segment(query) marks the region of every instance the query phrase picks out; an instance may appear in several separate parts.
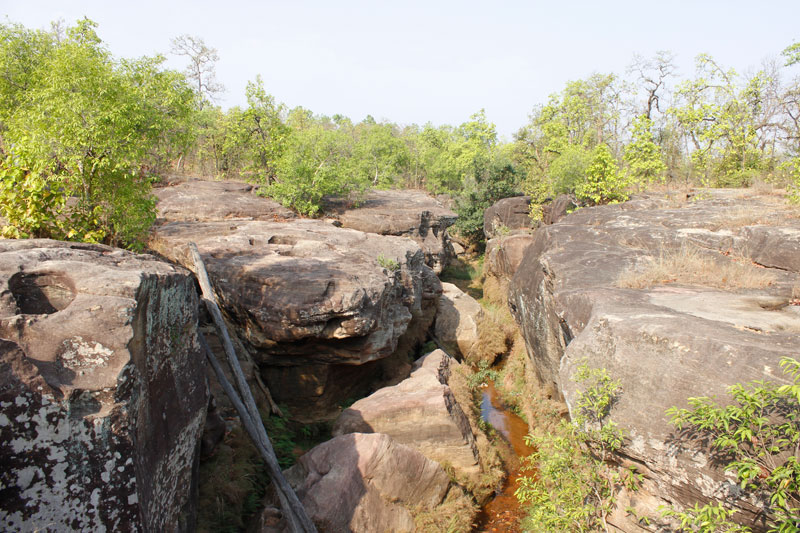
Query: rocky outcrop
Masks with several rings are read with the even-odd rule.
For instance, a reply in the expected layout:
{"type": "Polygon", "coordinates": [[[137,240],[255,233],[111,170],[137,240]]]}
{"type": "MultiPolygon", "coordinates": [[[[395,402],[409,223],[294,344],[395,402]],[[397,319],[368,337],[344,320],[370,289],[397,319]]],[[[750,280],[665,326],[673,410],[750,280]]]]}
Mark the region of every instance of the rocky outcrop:
{"type": "MultiPolygon", "coordinates": [[[[733,384],[758,380],[783,381],[777,364],[782,356],[797,354],[800,347],[800,311],[791,291],[800,284],[794,256],[782,251],[797,248],[800,231],[798,219],[771,216],[774,226],[735,216],[738,210],[776,213],[778,208],[770,198],[734,198],[732,192],[716,191],[711,199],[678,205],[657,198],[640,198],[620,205],[581,209],[558,223],[538,229],[510,285],[509,303],[522,330],[540,382],[573,408],[581,389],[574,379],[577,367],[585,362],[592,368],[605,368],[613,378],[621,380],[623,392],[609,414],[628,434],[621,453],[647,474],[650,493],[665,501],[685,505],[726,494],[737,495],[736,487],[709,458],[707,448],[681,445],[664,412],[671,406],[686,407],[689,397],[708,396],[725,397],[726,389],[733,384]],[[704,258],[705,272],[691,272],[660,279],[669,283],[626,289],[625,277],[650,269],[668,255],[680,259],[687,249],[704,258]],[[724,280],[726,269],[734,261],[760,275],[766,270],[751,263],[780,267],[769,270],[770,281],[760,288],[748,288],[746,279],[724,280]]],[[[740,509],[753,513],[749,502],[739,501],[740,509]]]]}
{"type": "Polygon", "coordinates": [[[105,246],[41,240],[0,240],[0,464],[0,522],[3,530],[128,530],[173,531],[193,528],[194,491],[199,445],[208,402],[203,360],[196,339],[197,299],[191,274],[146,255],[138,255],[105,246]]]}
{"type": "Polygon", "coordinates": [[[253,357],[276,400],[287,404],[294,414],[305,413],[308,417],[333,413],[338,403],[356,394],[384,371],[378,362],[392,355],[402,344],[421,339],[433,319],[441,286],[417,245],[409,239],[371,234],[340,228],[317,220],[299,219],[288,223],[256,221],[190,223],[174,222],[157,227],[150,242],[152,248],[172,260],[192,267],[186,243],[193,241],[197,243],[222,307],[245,347],[253,357]]]}
{"type": "Polygon", "coordinates": [[[487,239],[491,239],[497,236],[507,235],[514,231],[523,230],[532,230],[535,226],[529,215],[530,210],[531,196],[519,196],[501,199],[489,207],[484,212],[484,217],[483,232],[487,239]]]}
{"type": "Polygon", "coordinates": [[[486,274],[504,282],[511,279],[521,262],[525,251],[533,240],[532,231],[540,225],[553,224],[566,216],[567,212],[577,207],[574,198],[568,195],[561,195],[542,205],[542,223],[534,223],[529,216],[530,200],[528,196],[508,198],[498,201],[484,212],[484,233],[487,239],[485,267],[486,274]]]}
{"type": "Polygon", "coordinates": [[[436,350],[417,361],[410,377],[395,386],[383,388],[369,396],[356,402],[349,408],[344,410],[334,425],[333,434],[338,435],[349,433],[386,433],[395,440],[419,450],[425,456],[442,464],[451,464],[458,475],[471,476],[479,472],[478,455],[474,437],[468,421],[462,409],[456,401],[447,383],[451,371],[450,366],[458,364],[441,350],[436,350]]]}
{"type": "Polygon", "coordinates": [[[455,285],[448,283],[442,283],[443,292],[440,298],[434,326],[434,332],[437,338],[449,350],[454,353],[460,353],[464,358],[468,355],[473,346],[478,340],[478,323],[483,313],[481,305],[475,299],[463,292],[455,285]]]}
{"type": "MultiPolygon", "coordinates": [[[[285,472],[287,479],[295,489],[304,506],[320,531],[365,533],[376,532],[408,532],[417,530],[413,511],[432,511],[443,503],[451,490],[450,478],[441,466],[409,447],[401,444],[383,434],[360,434],[356,433],[339,436],[314,448],[302,456],[296,465],[285,472]]],[[[279,526],[272,531],[281,531],[279,526]]]]}
{"type": "Polygon", "coordinates": [[[426,262],[438,275],[445,268],[454,254],[447,230],[457,219],[457,215],[438,200],[428,195],[424,191],[404,190],[374,190],[369,192],[365,200],[357,207],[348,207],[344,200],[332,200],[326,209],[339,219],[343,227],[382,235],[405,236],[417,242],[424,252],[426,262]]]}
{"type": "Polygon", "coordinates": [[[510,280],[519,267],[525,252],[534,239],[532,233],[517,233],[506,236],[498,236],[488,241],[486,246],[485,261],[485,271],[487,275],[500,279],[506,280],[510,280]]]}
{"type": "Polygon", "coordinates": [[[153,190],[157,198],[157,217],[162,222],[183,221],[206,221],[235,219],[280,221],[296,218],[296,214],[273,200],[257,195],[255,187],[250,184],[231,181],[209,181],[193,180],[153,190]]]}

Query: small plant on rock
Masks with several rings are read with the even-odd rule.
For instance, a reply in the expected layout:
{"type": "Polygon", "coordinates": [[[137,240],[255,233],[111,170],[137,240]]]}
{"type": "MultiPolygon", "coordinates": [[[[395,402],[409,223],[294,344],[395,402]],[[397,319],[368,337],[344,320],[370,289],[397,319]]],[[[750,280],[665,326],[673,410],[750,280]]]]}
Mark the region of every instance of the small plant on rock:
{"type": "MultiPolygon", "coordinates": [[[[800,531],[800,361],[784,357],[779,364],[792,381],[785,386],[763,381],[732,385],[728,390],[733,402],[720,407],[714,399],[707,397],[689,398],[689,409],[672,408],[667,411],[676,427],[690,435],[711,439],[712,453],[727,464],[726,470],[735,474],[742,489],[755,494],[763,500],[771,532],[787,533],[800,531]]],[[[683,514],[671,509],[664,510],[664,515],[679,518],[683,528],[692,531],[748,531],[747,528],[731,529],[726,525],[732,512],[724,509],[721,503],[696,507],[683,514]]]]}
{"type": "Polygon", "coordinates": [[[397,271],[400,267],[399,263],[395,260],[390,258],[385,257],[382,253],[377,256],[377,261],[380,266],[391,272],[397,271]]]}
{"type": "Polygon", "coordinates": [[[619,382],[611,379],[606,369],[591,369],[584,363],[579,366],[574,379],[586,387],[577,398],[574,422],[562,421],[554,431],[526,437],[526,442],[536,450],[526,461],[528,469],[537,471],[535,476],[521,476],[515,495],[520,502],[530,504],[526,524],[535,530],[548,532],[608,530],[606,516],[616,507],[616,496],[623,487],[635,491],[641,482],[641,475],[633,469],[615,467],[607,462],[608,454],[622,446],[623,435],[618,426],[608,419],[609,412],[622,390],[619,382]]]}

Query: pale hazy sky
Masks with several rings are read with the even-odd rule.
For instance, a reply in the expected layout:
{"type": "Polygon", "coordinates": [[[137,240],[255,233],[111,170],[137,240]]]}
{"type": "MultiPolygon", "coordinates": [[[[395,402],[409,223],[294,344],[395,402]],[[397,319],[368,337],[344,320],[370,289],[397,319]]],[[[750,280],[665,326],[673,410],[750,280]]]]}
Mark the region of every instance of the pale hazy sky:
{"type": "MultiPolygon", "coordinates": [[[[244,85],[261,73],[267,91],[291,107],[301,105],[319,114],[344,114],[359,122],[368,114],[402,124],[460,124],[481,107],[507,138],[525,123],[533,106],[564,87],[565,83],[597,72],[623,74],[635,52],[648,57],[664,49],[675,52],[682,77],[691,76],[695,55],[707,52],[725,66],[746,72],[800,38],[800,0],[721,1],[559,1],[398,1],[394,2],[320,1],[169,1],[131,0],[74,1],[0,0],[0,16],[33,28],[49,28],[49,22],[63,17],[68,24],[85,15],[99,23],[98,33],[116,56],[129,57],[169,52],[170,38],[186,33],[201,37],[219,52],[218,80],[226,86],[222,107],[244,104],[244,85]]],[[[169,65],[182,69],[182,59],[172,58],[169,65]]]]}

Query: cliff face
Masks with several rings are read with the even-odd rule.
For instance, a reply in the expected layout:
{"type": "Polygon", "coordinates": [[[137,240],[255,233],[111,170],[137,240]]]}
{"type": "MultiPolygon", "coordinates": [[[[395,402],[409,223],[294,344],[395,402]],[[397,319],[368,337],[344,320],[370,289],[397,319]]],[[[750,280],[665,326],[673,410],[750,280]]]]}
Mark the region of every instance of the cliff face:
{"type": "Polygon", "coordinates": [[[0,520],[6,530],[32,529],[107,530],[183,530],[192,528],[199,442],[205,418],[208,397],[202,356],[196,343],[197,301],[191,274],[144,255],[138,255],[103,246],[40,240],[10,241],[0,241],[0,453],[2,489],[0,520]]]}
{"type": "MultiPolygon", "coordinates": [[[[710,199],[678,204],[664,200],[642,198],[619,205],[582,209],[557,223],[537,229],[509,286],[509,302],[520,325],[540,383],[572,410],[581,391],[574,377],[580,364],[607,369],[612,378],[622,381],[622,393],[609,415],[628,434],[620,454],[638,465],[647,477],[646,490],[659,501],[687,506],[712,497],[739,497],[736,485],[697,443],[680,440],[664,411],[673,406],[686,407],[688,398],[702,396],[725,398],[728,386],[755,380],[785,381],[778,364],[782,356],[796,356],[800,351],[800,221],[772,197],[741,196],[739,191],[716,191],[710,199]]],[[[756,502],[739,499],[738,506],[752,518],[757,512],[756,502]]]]}

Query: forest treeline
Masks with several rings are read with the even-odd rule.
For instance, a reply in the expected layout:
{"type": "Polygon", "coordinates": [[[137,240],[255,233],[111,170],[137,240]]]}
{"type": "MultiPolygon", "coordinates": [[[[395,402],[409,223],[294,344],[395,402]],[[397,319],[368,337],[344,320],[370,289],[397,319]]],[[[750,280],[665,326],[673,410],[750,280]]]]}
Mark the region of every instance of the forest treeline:
{"type": "Polygon", "coordinates": [[[573,193],[584,205],[623,200],[629,192],[655,183],[742,187],[760,181],[800,187],[800,44],[787,47],[778,57],[745,75],[725,67],[706,54],[698,56],[694,75],[680,80],[671,54],[662,51],[651,58],[635,57],[625,76],[597,73],[571,83],[536,107],[511,141],[500,141],[495,127],[481,109],[459,126],[401,125],[368,117],[357,123],[341,115],[323,116],[301,107],[289,108],[270,95],[260,76],[246,85],[247,106],[224,109],[214,104],[221,87],[213,77],[217,54],[199,38],[184,35],[174,39],[171,53],[185,57],[189,67],[183,72],[166,69],[164,56],[129,59],[114,58],[97,34],[96,24],[86,18],[67,28],[56,22],[50,30],[33,30],[12,22],[0,25],[0,212],[5,219],[4,237],[34,236],[105,242],[139,248],[156,214],[150,188],[154,181],[176,172],[219,178],[245,179],[259,184],[261,192],[307,216],[318,215],[326,195],[350,195],[355,202],[369,188],[423,188],[434,194],[451,194],[460,216],[457,230],[467,239],[480,239],[483,209],[500,198],[526,192],[541,201],[557,193],[573,193]]]}

